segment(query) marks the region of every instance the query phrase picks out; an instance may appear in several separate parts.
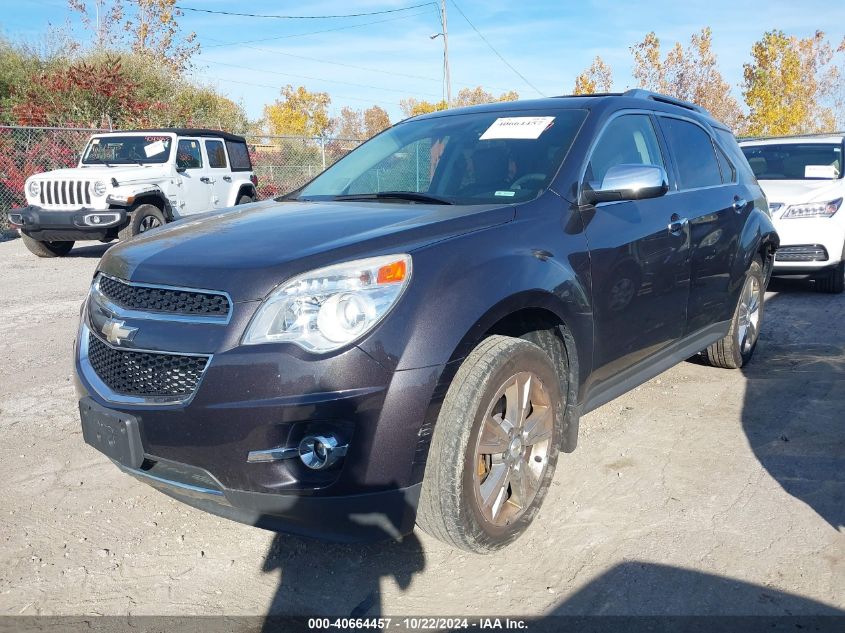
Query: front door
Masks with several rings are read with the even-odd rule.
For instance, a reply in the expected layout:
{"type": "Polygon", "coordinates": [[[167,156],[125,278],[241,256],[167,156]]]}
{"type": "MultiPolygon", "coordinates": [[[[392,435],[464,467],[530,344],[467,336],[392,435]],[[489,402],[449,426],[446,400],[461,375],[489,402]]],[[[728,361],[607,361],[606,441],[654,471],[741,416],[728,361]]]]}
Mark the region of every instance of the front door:
{"type": "MultiPolygon", "coordinates": [[[[688,229],[672,195],[649,199],[599,203],[580,208],[590,252],[595,331],[594,356],[594,386],[680,339],[686,326],[690,268],[688,229]]],[[[592,152],[586,169],[583,186],[596,188],[611,167],[623,164],[652,165],[668,170],[653,118],[648,113],[625,113],[611,120],[605,128],[592,152]]]]}
{"type": "Polygon", "coordinates": [[[177,146],[176,165],[179,184],[179,204],[178,215],[182,216],[200,213],[210,210],[212,206],[211,202],[212,188],[211,179],[208,174],[203,158],[199,139],[179,139],[177,146]]]}
{"type": "Polygon", "coordinates": [[[208,167],[207,174],[211,181],[211,203],[214,208],[222,208],[229,205],[229,195],[232,188],[232,178],[228,166],[225,148],[222,140],[214,139],[204,139],[204,145],[208,167]]]}

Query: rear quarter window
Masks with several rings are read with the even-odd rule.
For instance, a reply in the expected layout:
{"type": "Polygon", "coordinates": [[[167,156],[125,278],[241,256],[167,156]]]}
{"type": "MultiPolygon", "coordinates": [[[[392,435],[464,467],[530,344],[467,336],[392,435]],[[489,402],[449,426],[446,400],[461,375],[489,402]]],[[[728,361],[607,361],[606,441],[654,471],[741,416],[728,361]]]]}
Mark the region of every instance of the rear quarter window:
{"type": "Polygon", "coordinates": [[[666,117],[660,117],[661,126],[665,132],[668,144],[675,161],[678,171],[679,185],[682,190],[722,185],[722,176],[711,137],[705,130],[694,123],[679,119],[666,117]]]}
{"type": "Polygon", "coordinates": [[[251,171],[252,167],[247,146],[244,142],[226,140],[226,146],[232,171],[251,171]]]}

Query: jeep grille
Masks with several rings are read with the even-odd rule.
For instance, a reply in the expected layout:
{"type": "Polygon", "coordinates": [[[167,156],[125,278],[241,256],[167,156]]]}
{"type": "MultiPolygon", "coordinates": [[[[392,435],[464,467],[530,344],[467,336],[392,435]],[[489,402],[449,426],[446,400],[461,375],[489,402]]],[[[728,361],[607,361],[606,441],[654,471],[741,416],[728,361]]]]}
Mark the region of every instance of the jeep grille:
{"type": "Polygon", "coordinates": [[[91,182],[86,180],[41,180],[40,204],[46,207],[80,207],[91,204],[91,195],[90,190],[91,182]]]}
{"type": "Polygon", "coordinates": [[[110,389],[119,394],[134,396],[151,396],[189,397],[196,389],[208,362],[208,357],[203,355],[178,355],[166,353],[133,351],[116,349],[106,344],[93,334],[89,332],[88,351],[88,359],[93,370],[110,389]]]}

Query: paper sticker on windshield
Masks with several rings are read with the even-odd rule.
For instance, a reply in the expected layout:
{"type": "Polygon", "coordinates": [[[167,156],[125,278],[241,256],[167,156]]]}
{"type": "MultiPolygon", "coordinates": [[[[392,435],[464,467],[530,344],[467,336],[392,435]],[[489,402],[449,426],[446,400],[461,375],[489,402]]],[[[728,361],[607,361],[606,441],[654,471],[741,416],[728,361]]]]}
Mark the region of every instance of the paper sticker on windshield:
{"type": "Polygon", "coordinates": [[[506,190],[497,190],[494,195],[498,197],[511,197],[515,196],[516,191],[506,190]]]}
{"type": "Polygon", "coordinates": [[[536,117],[511,117],[499,118],[481,135],[480,140],[504,139],[537,139],[547,129],[552,125],[555,117],[547,116],[538,116],[536,117]]]}
{"type": "Polygon", "coordinates": [[[806,165],[804,178],[820,178],[833,179],[838,177],[838,172],[835,165],[806,165]]]}
{"type": "Polygon", "coordinates": [[[165,146],[163,140],[159,140],[144,146],[144,151],[147,158],[163,153],[165,150],[165,146]]]}

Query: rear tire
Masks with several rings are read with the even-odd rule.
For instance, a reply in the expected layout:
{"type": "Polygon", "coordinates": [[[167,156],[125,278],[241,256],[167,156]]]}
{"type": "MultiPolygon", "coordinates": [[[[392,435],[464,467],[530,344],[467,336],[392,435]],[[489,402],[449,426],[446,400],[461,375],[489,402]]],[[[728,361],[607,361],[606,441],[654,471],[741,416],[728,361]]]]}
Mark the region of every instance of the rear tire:
{"type": "Polygon", "coordinates": [[[254,198],[250,195],[242,195],[238,197],[238,199],[236,205],[248,204],[252,202],[254,202],[254,198]]]}
{"type": "Polygon", "coordinates": [[[129,223],[119,231],[119,239],[123,241],[152,229],[162,226],[166,223],[166,219],[160,209],[153,205],[149,204],[140,204],[131,211],[129,223]]]}
{"type": "Polygon", "coordinates": [[[52,258],[65,256],[70,252],[74,245],[75,241],[39,241],[22,232],[21,235],[23,242],[27,249],[36,256],[44,258],[52,258]]]}
{"type": "Polygon", "coordinates": [[[845,289],[845,260],[842,260],[830,274],[817,279],[815,283],[816,289],[820,292],[834,294],[841,294],[845,289]]]}
{"type": "Polygon", "coordinates": [[[709,346],[703,353],[704,358],[711,366],[729,369],[738,369],[748,363],[755,350],[763,317],[765,286],[765,280],[761,258],[755,257],[748,269],[728,335],[709,346]]]}
{"type": "Polygon", "coordinates": [[[540,347],[526,340],[496,335],[486,339],[474,349],[461,365],[448,390],[435,427],[425,472],[416,522],[425,532],[454,547],[477,553],[489,553],[503,548],[524,533],[536,515],[551,482],[558,455],[565,404],[561,381],[551,359],[540,347]]]}

